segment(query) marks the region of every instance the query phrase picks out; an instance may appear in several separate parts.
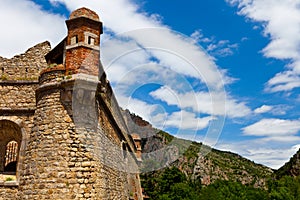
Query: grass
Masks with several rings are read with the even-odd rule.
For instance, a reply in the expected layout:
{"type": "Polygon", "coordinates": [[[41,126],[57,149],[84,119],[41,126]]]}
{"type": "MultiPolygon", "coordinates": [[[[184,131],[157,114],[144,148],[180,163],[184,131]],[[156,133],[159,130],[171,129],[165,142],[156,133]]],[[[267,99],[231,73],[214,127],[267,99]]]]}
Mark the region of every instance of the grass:
{"type": "Polygon", "coordinates": [[[4,80],[8,80],[8,76],[6,74],[2,74],[1,76],[1,80],[6,81],[4,80]]]}

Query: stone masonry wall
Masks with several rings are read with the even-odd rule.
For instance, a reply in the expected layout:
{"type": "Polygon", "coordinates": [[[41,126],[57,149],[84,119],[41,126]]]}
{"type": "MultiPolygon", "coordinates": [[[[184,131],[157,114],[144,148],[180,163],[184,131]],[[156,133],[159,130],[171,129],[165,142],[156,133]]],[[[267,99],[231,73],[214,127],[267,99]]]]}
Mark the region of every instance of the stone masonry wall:
{"type": "Polygon", "coordinates": [[[37,108],[35,116],[33,131],[31,132],[26,151],[26,156],[24,161],[22,178],[20,176],[20,196],[25,199],[42,199],[46,198],[57,199],[73,199],[72,193],[68,181],[71,181],[76,178],[76,172],[69,169],[69,158],[70,160],[69,150],[72,142],[68,129],[74,129],[74,125],[72,123],[63,106],[60,102],[60,89],[48,90],[44,91],[43,95],[38,97],[37,108]]]}
{"type": "MultiPolygon", "coordinates": [[[[113,169],[117,169],[122,174],[128,178],[124,181],[128,183],[124,188],[128,194],[132,199],[142,199],[141,187],[140,182],[139,175],[136,173],[139,171],[137,161],[135,155],[133,143],[129,136],[129,132],[120,111],[120,109],[116,100],[112,93],[108,92],[104,94],[103,91],[99,97],[99,123],[103,129],[109,141],[105,142],[106,144],[106,159],[104,163],[109,166],[112,166],[113,169]],[[122,147],[122,140],[128,145],[125,150],[122,147]],[[117,154],[121,151],[121,156],[117,154]]],[[[107,89],[104,91],[109,91],[111,85],[106,85],[107,89]]],[[[111,191],[114,191],[115,186],[107,189],[111,191]]]]}
{"type": "Polygon", "coordinates": [[[85,88],[83,84],[78,85],[84,88],[78,88],[73,91],[73,109],[79,109],[80,113],[79,119],[70,116],[62,100],[62,95],[65,90],[65,85],[69,87],[73,80],[65,80],[57,83],[51,82],[41,85],[37,92],[37,106],[34,123],[35,123],[28,142],[24,164],[22,177],[20,177],[20,189],[19,196],[25,199],[41,199],[45,198],[60,199],[117,199],[124,200],[129,198],[127,173],[124,169],[123,154],[120,139],[116,138],[110,138],[107,136],[117,137],[116,128],[111,125],[111,121],[106,118],[103,126],[94,126],[93,121],[97,124],[99,115],[101,115],[95,107],[95,93],[87,87],[85,88]]]}
{"type": "Polygon", "coordinates": [[[100,96],[96,95],[97,99],[95,99],[95,94],[99,92],[97,90],[98,81],[93,82],[83,81],[77,81],[74,86],[73,95],[73,118],[76,124],[77,135],[88,152],[90,152],[95,161],[93,166],[97,166],[96,169],[100,169],[100,171],[95,172],[93,176],[97,179],[94,183],[95,193],[95,199],[128,199],[129,195],[129,191],[127,175],[128,169],[126,169],[126,163],[124,157],[124,151],[122,151],[122,141],[124,142],[122,135],[109,110],[104,106],[100,96]]]}
{"type": "Polygon", "coordinates": [[[46,68],[47,65],[44,56],[49,52],[51,47],[49,42],[44,42],[39,44],[38,44],[31,48],[27,50],[24,54],[18,55],[10,59],[0,57],[0,81],[13,80],[38,80],[39,73],[41,69],[46,68]]]}
{"type": "Polygon", "coordinates": [[[18,188],[16,187],[4,186],[0,186],[0,200],[10,200],[14,199],[15,200],[19,199],[17,193],[18,195],[18,188]]]}
{"type": "MultiPolygon", "coordinates": [[[[18,145],[20,145],[19,156],[18,154],[19,160],[17,170],[16,178],[18,183],[19,178],[22,176],[23,172],[23,163],[25,155],[25,151],[28,139],[29,139],[29,133],[31,129],[33,126],[33,117],[31,114],[25,113],[14,113],[16,114],[11,113],[13,114],[8,114],[0,116],[0,120],[1,130],[4,134],[8,134],[5,138],[10,137],[11,132],[10,130],[6,130],[6,128],[11,128],[8,126],[4,127],[2,126],[9,122],[16,124],[14,125],[18,127],[21,132],[17,133],[20,134],[22,138],[22,142],[18,145]],[[20,115],[18,116],[12,116],[14,115],[20,115]]],[[[20,199],[20,196],[18,194],[18,189],[19,189],[17,185],[11,186],[12,185],[7,185],[6,183],[10,184],[10,182],[4,182],[4,184],[0,182],[0,200],[13,200],[20,199]]],[[[2,143],[1,146],[5,146],[2,143]]],[[[3,155],[0,156],[3,157],[3,155]]]]}
{"type": "Polygon", "coordinates": [[[0,82],[0,109],[35,109],[36,104],[35,99],[35,90],[37,87],[38,83],[36,82],[26,82],[22,81],[18,83],[6,83],[0,82]]]}
{"type": "Polygon", "coordinates": [[[142,199],[137,161],[134,153],[136,149],[133,141],[129,134],[127,127],[120,113],[119,107],[108,81],[103,81],[104,91],[100,82],[94,79],[90,82],[86,76],[83,82],[76,83],[79,73],[90,75],[105,77],[99,58],[100,54],[99,44],[102,31],[102,25],[96,13],[85,8],[81,8],[73,13],[67,23],[68,28],[67,47],[63,50],[65,58],[65,65],[47,66],[45,56],[50,50],[50,42],[45,42],[28,49],[25,53],[10,59],[0,57],[0,125],[6,129],[1,132],[2,136],[7,135],[19,135],[20,148],[17,175],[17,180],[14,185],[0,184],[0,200],[5,199],[83,199],[107,200],[114,199],[122,200],[135,199],[142,199]],[[76,35],[78,44],[70,44],[71,38],[76,35]],[[10,123],[14,124],[16,131],[10,131],[10,123]],[[93,87],[89,87],[91,82],[93,87]]]}

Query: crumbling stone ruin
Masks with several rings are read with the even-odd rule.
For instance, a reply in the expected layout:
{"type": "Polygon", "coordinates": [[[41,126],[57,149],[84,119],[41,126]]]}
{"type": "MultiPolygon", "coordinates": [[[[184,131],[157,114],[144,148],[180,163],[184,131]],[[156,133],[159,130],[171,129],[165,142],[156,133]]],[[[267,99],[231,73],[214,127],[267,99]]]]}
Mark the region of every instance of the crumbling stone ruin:
{"type": "Polygon", "coordinates": [[[127,126],[120,112],[119,107],[100,61],[100,36],[102,32],[102,23],[96,13],[86,8],[81,8],[71,13],[70,17],[66,22],[68,29],[68,35],[52,50],[48,42],[41,43],[31,48],[24,54],[8,59],[0,57],[0,199],[119,199],[143,199],[141,189],[138,170],[141,156],[140,138],[136,135],[129,133],[127,126]]]}

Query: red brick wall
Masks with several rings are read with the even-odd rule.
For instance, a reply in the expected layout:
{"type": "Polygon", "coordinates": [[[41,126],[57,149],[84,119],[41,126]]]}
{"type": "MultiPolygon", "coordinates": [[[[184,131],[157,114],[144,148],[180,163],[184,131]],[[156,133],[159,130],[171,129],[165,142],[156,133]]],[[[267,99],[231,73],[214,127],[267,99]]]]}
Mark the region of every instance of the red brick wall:
{"type": "Polygon", "coordinates": [[[70,45],[71,39],[73,36],[77,35],[78,37],[78,41],[80,42],[84,42],[84,32],[89,32],[99,36],[98,38],[95,38],[95,45],[99,46],[100,42],[100,34],[102,33],[102,27],[101,22],[96,22],[88,19],[82,18],[78,18],[80,19],[75,19],[67,21],[68,30],[68,34],[67,45],[70,45]]]}
{"type": "Polygon", "coordinates": [[[100,52],[95,50],[90,49],[85,47],[76,47],[78,48],[69,49],[66,53],[66,70],[68,74],[70,70],[72,74],[79,73],[83,73],[91,75],[98,76],[99,71],[98,67],[100,64],[99,56],[100,58],[100,52]]]}
{"type": "Polygon", "coordinates": [[[67,47],[69,46],[69,50],[67,48],[65,60],[67,74],[70,70],[72,74],[73,73],[83,73],[98,76],[99,71],[98,69],[100,65],[100,50],[94,50],[99,48],[100,42],[100,35],[102,32],[102,23],[99,21],[95,21],[91,19],[80,17],[81,18],[76,18],[68,20],[67,23],[68,28],[67,47]],[[96,35],[94,45],[89,45],[85,43],[85,33],[87,32],[96,35]],[[71,43],[71,38],[77,35],[78,41],[77,46],[75,45],[70,47],[71,43]]]}

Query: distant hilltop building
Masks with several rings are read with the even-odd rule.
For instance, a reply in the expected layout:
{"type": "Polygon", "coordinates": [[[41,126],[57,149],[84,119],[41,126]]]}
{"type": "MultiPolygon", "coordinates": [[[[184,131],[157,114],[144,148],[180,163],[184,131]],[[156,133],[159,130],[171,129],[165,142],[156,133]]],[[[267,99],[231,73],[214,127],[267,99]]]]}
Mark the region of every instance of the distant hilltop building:
{"type": "Polygon", "coordinates": [[[138,135],[129,133],[127,126],[120,112],[119,107],[100,61],[100,36],[102,32],[102,23],[96,13],[86,8],[81,8],[71,13],[70,17],[66,22],[68,29],[68,35],[52,51],[48,42],[41,43],[31,48],[24,54],[8,59],[0,57],[0,199],[56,199],[143,199],[138,170],[141,159],[141,141],[138,135]]]}

